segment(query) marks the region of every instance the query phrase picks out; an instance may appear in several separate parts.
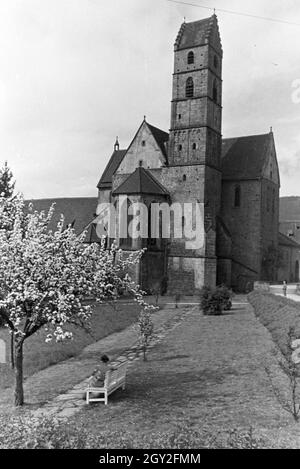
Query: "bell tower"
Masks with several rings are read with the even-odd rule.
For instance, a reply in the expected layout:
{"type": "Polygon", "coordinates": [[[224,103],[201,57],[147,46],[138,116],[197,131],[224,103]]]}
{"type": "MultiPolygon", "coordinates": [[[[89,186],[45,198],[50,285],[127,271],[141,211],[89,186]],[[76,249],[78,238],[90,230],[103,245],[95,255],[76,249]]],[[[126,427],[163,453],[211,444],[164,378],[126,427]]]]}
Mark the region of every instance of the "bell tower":
{"type": "Polygon", "coordinates": [[[183,243],[175,239],[170,243],[169,264],[170,278],[179,278],[174,287],[174,291],[185,290],[186,286],[181,286],[183,278],[190,278],[189,283],[193,283],[195,292],[204,285],[215,285],[216,281],[217,262],[216,251],[216,230],[221,201],[221,154],[222,80],[222,61],[223,55],[217,18],[214,14],[208,18],[193,22],[182,24],[176,39],[174,47],[174,62],[173,85],[171,108],[171,121],[168,152],[168,174],[174,185],[171,194],[172,202],[178,202],[183,205],[190,202],[202,204],[205,229],[205,242],[202,248],[192,250],[185,247],[183,243]]]}
{"type": "Polygon", "coordinates": [[[217,17],[214,15],[210,18],[190,23],[183,23],[178,34],[174,47],[175,52],[174,63],[173,88],[171,110],[171,121],[169,151],[169,165],[205,164],[220,169],[222,96],[222,59],[223,55],[218,26],[217,17]]]}

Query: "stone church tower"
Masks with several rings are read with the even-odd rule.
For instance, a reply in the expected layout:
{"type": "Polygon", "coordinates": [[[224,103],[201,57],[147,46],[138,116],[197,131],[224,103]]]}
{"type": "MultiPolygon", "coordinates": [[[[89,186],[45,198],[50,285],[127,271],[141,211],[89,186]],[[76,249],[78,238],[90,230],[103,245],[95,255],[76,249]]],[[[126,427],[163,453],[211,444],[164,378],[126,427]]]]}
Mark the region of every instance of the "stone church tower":
{"type": "Polygon", "coordinates": [[[169,142],[169,164],[168,173],[174,175],[174,179],[180,180],[171,193],[172,201],[184,203],[190,202],[203,203],[206,235],[204,248],[194,251],[182,248],[182,242],[171,243],[169,258],[171,285],[171,289],[176,290],[183,279],[189,277],[188,283],[193,283],[200,288],[203,283],[212,284],[216,283],[216,219],[220,209],[221,195],[221,138],[222,90],[222,49],[216,15],[210,18],[190,23],[183,23],[181,27],[174,46],[174,64],[173,87],[171,110],[171,124],[169,142]],[[194,279],[185,274],[189,271],[194,279]]]}

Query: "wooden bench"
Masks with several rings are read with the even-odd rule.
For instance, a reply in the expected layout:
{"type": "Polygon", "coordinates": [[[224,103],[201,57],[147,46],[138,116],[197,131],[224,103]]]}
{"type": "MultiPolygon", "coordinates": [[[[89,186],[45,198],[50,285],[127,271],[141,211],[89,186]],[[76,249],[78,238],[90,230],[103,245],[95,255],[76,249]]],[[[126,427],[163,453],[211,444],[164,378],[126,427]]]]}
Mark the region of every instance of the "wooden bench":
{"type": "Polygon", "coordinates": [[[127,367],[127,362],[118,366],[117,368],[108,370],[105,375],[104,386],[102,387],[95,387],[95,378],[93,377],[90,378],[90,382],[86,391],[86,403],[88,404],[91,402],[104,402],[106,406],[108,403],[108,396],[112,393],[119,388],[125,389],[125,383],[127,367]],[[92,395],[90,398],[90,394],[94,394],[94,398],[92,395]]]}

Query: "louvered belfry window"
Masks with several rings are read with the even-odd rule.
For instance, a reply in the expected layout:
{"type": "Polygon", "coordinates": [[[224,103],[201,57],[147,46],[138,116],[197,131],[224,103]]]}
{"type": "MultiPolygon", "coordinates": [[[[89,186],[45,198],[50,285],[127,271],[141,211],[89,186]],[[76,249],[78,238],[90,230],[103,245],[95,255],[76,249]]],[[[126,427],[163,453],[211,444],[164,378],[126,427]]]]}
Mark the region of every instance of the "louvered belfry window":
{"type": "Polygon", "coordinates": [[[188,98],[192,98],[194,95],[194,83],[192,78],[190,77],[189,77],[186,82],[186,97],[188,98]]]}

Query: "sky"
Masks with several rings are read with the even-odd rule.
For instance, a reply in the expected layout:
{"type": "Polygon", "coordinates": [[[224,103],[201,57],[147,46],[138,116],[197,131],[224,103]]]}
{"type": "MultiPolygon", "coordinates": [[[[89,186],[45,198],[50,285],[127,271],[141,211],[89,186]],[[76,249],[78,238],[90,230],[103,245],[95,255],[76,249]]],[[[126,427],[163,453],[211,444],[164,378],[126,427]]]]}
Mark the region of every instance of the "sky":
{"type": "MultiPolygon", "coordinates": [[[[184,16],[189,23],[212,15],[212,10],[159,0],[0,0],[0,164],[7,160],[17,182],[16,188],[28,198],[71,197],[97,197],[96,185],[109,158],[117,135],[122,149],[128,146],[145,115],[149,123],[168,131],[170,120],[170,107],[173,64],[173,44],[184,16]]],[[[273,127],[281,175],[281,196],[300,195],[300,100],[296,90],[300,87],[300,0],[213,0],[190,0],[191,3],[216,9],[224,51],[223,68],[223,136],[228,137],[267,133],[273,127]],[[299,25],[284,24],[220,12],[218,8],[294,22],[299,25]]]]}

